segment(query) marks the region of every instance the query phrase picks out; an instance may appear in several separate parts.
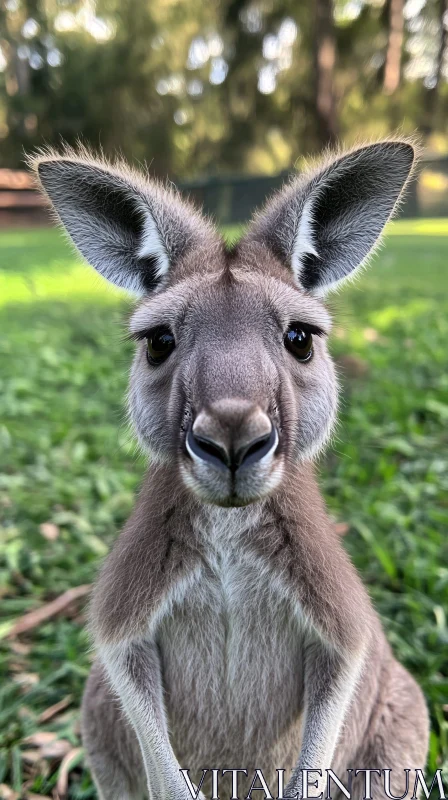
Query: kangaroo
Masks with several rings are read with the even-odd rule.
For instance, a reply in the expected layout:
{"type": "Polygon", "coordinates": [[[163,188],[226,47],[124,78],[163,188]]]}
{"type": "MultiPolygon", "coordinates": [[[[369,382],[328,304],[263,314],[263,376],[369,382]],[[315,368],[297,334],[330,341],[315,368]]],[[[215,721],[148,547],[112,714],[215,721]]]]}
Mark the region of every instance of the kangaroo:
{"type": "Polygon", "coordinates": [[[83,739],[101,800],[189,800],[193,797],[251,797],[285,777],[279,797],[300,798],[325,792],[325,769],[353,780],[351,795],[356,800],[371,795],[361,772],[371,769],[373,797],[384,796],[384,788],[375,770],[392,770],[392,791],[402,796],[405,771],[424,768],[428,744],[428,713],[419,685],[395,659],[367,593],[329,518],[316,480],[314,461],[331,435],[337,411],[337,377],[326,345],[332,321],[323,296],[357,271],[375,247],[411,173],[415,158],[414,146],[406,140],[387,140],[328,155],[291,181],[258,212],[238,243],[227,248],[214,225],[175,191],[120,163],[111,164],[85,150],[40,151],[32,165],[57,217],[84,258],[109,281],[140,296],[130,322],[130,336],[137,341],[128,397],[129,410],[140,444],[149,455],[149,467],[134,510],[102,568],[92,599],[91,624],[97,656],[85,689],[82,712],[83,739]]]}

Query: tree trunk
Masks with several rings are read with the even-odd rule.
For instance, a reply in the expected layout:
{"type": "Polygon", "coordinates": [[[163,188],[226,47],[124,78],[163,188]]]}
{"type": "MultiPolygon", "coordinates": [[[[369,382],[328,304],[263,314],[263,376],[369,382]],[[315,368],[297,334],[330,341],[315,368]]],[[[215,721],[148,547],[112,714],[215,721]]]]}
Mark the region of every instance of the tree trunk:
{"type": "Polygon", "coordinates": [[[404,34],[404,17],[403,12],[404,4],[404,0],[390,0],[389,5],[389,31],[384,73],[384,92],[389,95],[393,94],[398,88],[400,84],[401,74],[401,65],[402,49],[404,34]]]}
{"type": "Polygon", "coordinates": [[[336,46],[334,26],[333,7],[333,0],[314,0],[315,14],[314,47],[315,87],[315,103],[319,145],[324,146],[330,144],[334,144],[337,138],[337,120],[334,87],[334,74],[336,58],[336,46]]]}
{"type": "Polygon", "coordinates": [[[438,89],[441,81],[444,59],[446,48],[448,41],[448,0],[439,0],[439,11],[440,33],[439,47],[437,60],[435,80],[436,86],[438,89]]]}
{"type": "Polygon", "coordinates": [[[445,54],[448,43],[448,34],[447,27],[445,23],[445,14],[448,18],[448,0],[438,0],[439,18],[439,27],[440,31],[439,40],[439,45],[434,73],[430,76],[431,82],[426,92],[424,104],[425,118],[421,128],[426,136],[431,134],[436,127],[438,106],[438,102],[440,87],[442,80],[442,72],[445,54]]]}

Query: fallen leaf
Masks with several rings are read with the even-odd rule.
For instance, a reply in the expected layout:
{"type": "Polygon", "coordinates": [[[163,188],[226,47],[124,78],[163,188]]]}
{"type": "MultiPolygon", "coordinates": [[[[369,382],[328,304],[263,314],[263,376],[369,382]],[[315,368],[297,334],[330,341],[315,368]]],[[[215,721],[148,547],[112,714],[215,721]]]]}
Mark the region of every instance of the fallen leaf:
{"type": "Polygon", "coordinates": [[[0,784],[0,800],[19,800],[20,795],[5,784],[0,784]]]}
{"type": "Polygon", "coordinates": [[[26,689],[31,688],[39,683],[40,678],[38,674],[32,673],[19,673],[12,676],[12,681],[17,684],[26,689]]]}
{"type": "Polygon", "coordinates": [[[51,522],[46,522],[39,525],[39,530],[43,537],[49,541],[55,541],[58,537],[60,532],[60,528],[55,524],[51,522]]]}
{"type": "Polygon", "coordinates": [[[54,732],[42,731],[38,731],[23,739],[23,743],[28,744],[35,747],[42,747],[51,742],[57,740],[57,734],[54,732]]]}
{"type": "Polygon", "coordinates": [[[73,695],[68,695],[57,703],[51,706],[41,713],[38,719],[39,723],[44,723],[58,715],[62,711],[66,709],[73,701],[73,695]]]}
{"type": "Polygon", "coordinates": [[[83,753],[83,748],[73,748],[64,758],[60,766],[56,789],[59,800],[65,800],[68,789],[68,780],[70,771],[76,767],[83,753]]]}
{"type": "Polygon", "coordinates": [[[28,656],[31,650],[31,645],[22,642],[16,641],[12,641],[8,644],[12,652],[17,655],[28,656]]]}
{"type": "Polygon", "coordinates": [[[10,661],[9,664],[9,668],[10,672],[17,673],[23,673],[26,663],[25,659],[20,659],[20,661],[10,661]]]}
{"type": "Polygon", "coordinates": [[[19,618],[12,628],[8,629],[6,634],[8,638],[14,637],[33,629],[54,616],[65,611],[74,602],[85,597],[90,593],[91,584],[78,586],[68,590],[52,601],[30,612],[19,618]]]}
{"type": "Polygon", "coordinates": [[[24,796],[25,800],[53,800],[48,796],[38,795],[38,794],[26,792],[24,796]]]}
{"type": "Polygon", "coordinates": [[[57,738],[57,734],[53,732],[39,731],[23,740],[23,743],[35,748],[34,750],[28,749],[22,752],[23,759],[32,764],[44,759],[51,760],[62,761],[67,754],[73,748],[68,740],[57,738]]]}
{"type": "Polygon", "coordinates": [[[23,705],[18,709],[17,714],[20,719],[26,720],[30,719],[34,720],[35,719],[35,715],[32,710],[28,707],[24,705],[23,705]]]}
{"type": "Polygon", "coordinates": [[[29,764],[34,764],[38,763],[41,759],[41,755],[40,750],[36,749],[34,750],[25,750],[21,752],[21,754],[23,761],[29,764]]]}
{"type": "Polygon", "coordinates": [[[48,744],[41,749],[41,754],[42,758],[47,759],[56,760],[58,761],[63,759],[70,751],[72,746],[68,740],[60,739],[56,741],[48,744]]]}
{"type": "Polygon", "coordinates": [[[350,528],[349,524],[345,522],[337,522],[339,523],[334,523],[334,529],[337,535],[342,536],[343,536],[348,533],[348,532],[350,528]]]}

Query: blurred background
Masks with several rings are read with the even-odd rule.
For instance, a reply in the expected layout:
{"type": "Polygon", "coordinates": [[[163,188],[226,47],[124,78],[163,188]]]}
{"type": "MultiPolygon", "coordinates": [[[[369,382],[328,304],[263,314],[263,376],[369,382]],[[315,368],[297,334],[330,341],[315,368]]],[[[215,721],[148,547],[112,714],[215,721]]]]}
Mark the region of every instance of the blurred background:
{"type": "Polygon", "coordinates": [[[50,225],[45,208],[24,168],[24,154],[40,146],[81,141],[112,156],[117,152],[161,178],[167,176],[215,218],[228,240],[237,238],[252,211],[310,156],[341,141],[347,145],[396,132],[420,135],[424,155],[398,220],[387,227],[385,244],[367,272],[328,303],[336,319],[330,344],[342,381],[341,423],[331,449],[319,464],[320,479],[334,524],[370,591],[396,655],[417,678],[427,698],[432,725],[428,770],[448,769],[448,368],[448,0],[211,0],[110,0],[0,0],[0,800],[85,800],[96,797],[80,740],[79,703],[93,656],[86,630],[86,603],[99,566],[131,509],[145,466],[125,422],[124,397],[132,347],[125,337],[130,298],[103,283],[50,225]]]}
{"type": "MultiPolygon", "coordinates": [[[[405,214],[448,215],[448,0],[320,0],[299,3],[288,0],[159,1],[135,0],[0,0],[0,168],[23,168],[23,153],[43,143],[56,146],[62,139],[72,145],[80,138],[109,154],[119,151],[129,160],[147,163],[153,173],[187,185],[200,202],[225,222],[243,221],[257,202],[294,166],[300,168],[301,158],[341,139],[347,144],[397,131],[422,134],[427,162],[416,197],[410,198],[405,214]],[[241,180],[255,175],[260,181],[241,180]]],[[[0,190],[16,189],[9,175],[2,175],[0,190]]],[[[2,208],[9,199],[3,195],[2,208]]]]}

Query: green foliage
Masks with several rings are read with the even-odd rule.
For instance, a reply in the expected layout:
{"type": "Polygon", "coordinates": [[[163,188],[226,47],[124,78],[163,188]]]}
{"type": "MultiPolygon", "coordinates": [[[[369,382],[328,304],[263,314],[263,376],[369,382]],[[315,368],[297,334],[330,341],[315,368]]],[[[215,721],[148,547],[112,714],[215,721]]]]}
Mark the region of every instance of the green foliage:
{"type": "Polygon", "coordinates": [[[347,352],[360,360],[361,378],[344,383],[341,423],[333,449],[323,465],[323,486],[330,509],[351,526],[346,545],[369,588],[397,656],[419,680],[431,709],[433,728],[429,767],[448,766],[448,621],[448,544],[446,533],[448,518],[448,438],[447,434],[448,382],[446,371],[446,343],[448,332],[447,272],[445,268],[447,239],[440,235],[400,235],[400,230],[408,230],[411,223],[397,223],[377,264],[357,284],[334,301],[336,321],[333,352],[340,359],[342,372],[347,352]]]}
{"type": "Polygon", "coordinates": [[[294,0],[224,0],[218,3],[128,0],[12,0],[0,4],[0,167],[23,167],[23,152],[44,144],[59,145],[61,138],[73,145],[80,134],[92,147],[102,146],[108,155],[120,150],[130,160],[147,161],[158,174],[187,178],[219,172],[275,173],[292,166],[297,156],[315,152],[329,141],[318,107],[319,67],[334,86],[338,134],[349,143],[365,138],[382,136],[399,128],[407,134],[419,128],[434,151],[446,154],[448,88],[444,65],[443,11],[439,0],[408,4],[403,17],[403,43],[399,42],[400,82],[393,94],[383,92],[384,72],[391,32],[388,0],[341,0],[298,3],[294,0]],[[336,50],[335,70],[316,56],[321,8],[328,7],[336,50]]]}
{"type": "MultiPolygon", "coordinates": [[[[126,426],[123,399],[132,347],[124,338],[128,301],[81,266],[55,231],[2,233],[0,241],[0,508],[2,523],[0,547],[0,783],[50,796],[58,775],[58,760],[48,760],[46,769],[27,762],[24,738],[38,731],[53,731],[71,746],[79,746],[79,701],[92,656],[79,603],[70,613],[50,620],[14,642],[5,637],[18,617],[74,586],[91,582],[117,531],[129,513],[144,467],[126,426]],[[45,724],[39,721],[40,713],[71,694],[68,708],[45,724]],[[48,541],[46,524],[57,538],[48,541]]],[[[395,223],[385,248],[369,272],[330,302],[336,315],[332,347],[343,377],[341,421],[333,447],[321,465],[322,483],[332,515],[350,526],[344,542],[367,583],[397,656],[418,678],[430,706],[432,721],[430,768],[448,765],[448,726],[446,708],[448,693],[448,543],[445,534],[448,520],[448,379],[446,373],[446,344],[448,333],[447,222],[395,223]]],[[[88,772],[81,762],[71,772],[70,799],[95,797],[88,772]]]]}

